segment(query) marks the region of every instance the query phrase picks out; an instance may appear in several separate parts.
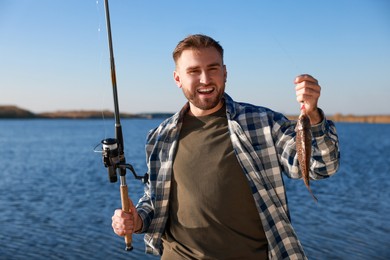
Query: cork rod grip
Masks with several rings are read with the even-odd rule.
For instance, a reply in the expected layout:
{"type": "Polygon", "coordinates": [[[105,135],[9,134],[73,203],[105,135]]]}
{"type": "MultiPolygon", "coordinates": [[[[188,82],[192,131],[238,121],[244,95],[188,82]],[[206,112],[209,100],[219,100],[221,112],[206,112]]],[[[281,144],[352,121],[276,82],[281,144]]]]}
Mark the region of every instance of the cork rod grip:
{"type": "MultiPolygon", "coordinates": [[[[122,206],[122,210],[126,212],[129,212],[129,204],[130,206],[128,194],[128,189],[127,185],[121,185],[120,188],[121,200],[122,206]]],[[[126,251],[129,251],[133,249],[132,244],[132,235],[130,234],[126,234],[125,237],[126,251]]]]}

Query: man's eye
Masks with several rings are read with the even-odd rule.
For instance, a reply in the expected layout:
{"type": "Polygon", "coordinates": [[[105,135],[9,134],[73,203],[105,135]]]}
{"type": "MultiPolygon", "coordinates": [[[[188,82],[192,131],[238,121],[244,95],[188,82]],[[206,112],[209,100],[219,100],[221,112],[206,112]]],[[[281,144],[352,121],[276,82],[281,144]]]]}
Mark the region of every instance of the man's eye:
{"type": "Polygon", "coordinates": [[[200,72],[197,70],[191,70],[187,72],[189,73],[188,74],[192,75],[197,74],[200,72]]]}

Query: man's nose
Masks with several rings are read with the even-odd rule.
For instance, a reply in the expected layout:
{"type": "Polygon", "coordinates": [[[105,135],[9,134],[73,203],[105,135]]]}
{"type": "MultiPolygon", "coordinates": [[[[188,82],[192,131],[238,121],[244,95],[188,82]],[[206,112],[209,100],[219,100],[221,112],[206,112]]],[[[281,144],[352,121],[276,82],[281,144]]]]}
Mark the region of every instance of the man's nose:
{"type": "Polygon", "coordinates": [[[208,71],[203,71],[200,76],[200,83],[207,85],[210,81],[210,77],[211,78],[209,74],[209,73],[206,72],[208,71]]]}

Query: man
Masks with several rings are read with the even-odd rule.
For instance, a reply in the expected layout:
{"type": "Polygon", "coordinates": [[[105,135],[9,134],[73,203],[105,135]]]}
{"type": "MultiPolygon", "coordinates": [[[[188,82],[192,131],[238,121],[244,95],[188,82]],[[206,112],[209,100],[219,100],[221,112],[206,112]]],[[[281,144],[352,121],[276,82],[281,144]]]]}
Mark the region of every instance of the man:
{"type": "MultiPolygon", "coordinates": [[[[173,53],[175,63],[174,80],[189,101],[182,110],[163,122],[160,126],[149,133],[146,146],[147,161],[150,180],[142,197],[136,207],[131,203],[131,213],[116,210],[112,219],[112,225],[115,233],[121,236],[134,233],[144,233],[148,253],[161,254],[164,259],[306,259],[304,251],[291,224],[281,172],[292,178],[301,178],[295,147],[295,122],[289,120],[282,115],[263,107],[234,102],[225,92],[227,73],[223,60],[223,50],[219,43],[206,35],[192,35],[179,42],[173,53]]],[[[310,177],[315,180],[328,177],[336,172],[339,162],[338,137],[333,123],[326,120],[323,113],[317,106],[320,90],[317,80],[309,75],[302,75],[295,78],[297,102],[303,103],[311,121],[313,138],[310,177]]]]}

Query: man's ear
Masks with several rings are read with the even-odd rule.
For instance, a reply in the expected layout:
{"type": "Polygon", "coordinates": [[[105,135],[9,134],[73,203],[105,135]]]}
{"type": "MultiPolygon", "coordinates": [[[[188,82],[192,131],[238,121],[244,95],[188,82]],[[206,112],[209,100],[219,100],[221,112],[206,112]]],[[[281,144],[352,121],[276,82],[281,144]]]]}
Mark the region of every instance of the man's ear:
{"type": "Polygon", "coordinates": [[[227,72],[226,65],[223,65],[224,75],[224,81],[226,84],[227,78],[227,72]]]}
{"type": "Polygon", "coordinates": [[[174,80],[177,86],[180,88],[182,87],[181,81],[179,73],[175,70],[173,74],[174,80]]]}

